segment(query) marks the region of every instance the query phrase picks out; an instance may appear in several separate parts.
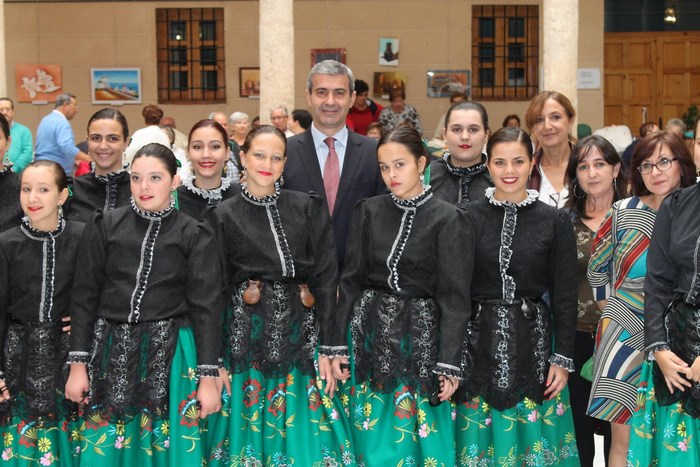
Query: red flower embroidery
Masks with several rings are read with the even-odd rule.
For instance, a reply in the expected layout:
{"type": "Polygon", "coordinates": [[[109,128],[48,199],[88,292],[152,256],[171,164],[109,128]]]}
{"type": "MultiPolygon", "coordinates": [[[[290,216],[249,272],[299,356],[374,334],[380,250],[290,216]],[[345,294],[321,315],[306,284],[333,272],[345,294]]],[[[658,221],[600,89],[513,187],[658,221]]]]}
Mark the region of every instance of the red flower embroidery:
{"type": "Polygon", "coordinates": [[[268,409],[269,412],[276,416],[280,413],[286,413],[286,399],[285,384],[283,383],[279,384],[277,388],[272,390],[267,394],[267,398],[270,402],[268,409]]]}
{"type": "Polygon", "coordinates": [[[260,383],[254,379],[249,379],[245,381],[242,387],[244,393],[244,397],[243,402],[245,406],[249,408],[258,403],[260,398],[260,393],[262,388],[260,383]]]}
{"type": "Polygon", "coordinates": [[[400,418],[409,418],[417,413],[417,409],[414,397],[407,386],[403,386],[400,391],[395,393],[395,410],[394,415],[400,418]]]}
{"type": "Polygon", "coordinates": [[[309,409],[316,411],[322,404],[322,398],[320,392],[316,386],[316,382],[313,378],[307,387],[307,395],[309,402],[309,409]]]}
{"type": "Polygon", "coordinates": [[[94,430],[98,430],[101,427],[108,425],[108,419],[101,414],[97,412],[92,412],[87,418],[85,422],[87,428],[94,430]]]}
{"type": "Polygon", "coordinates": [[[196,398],[196,391],[193,391],[186,399],[181,401],[179,405],[179,412],[181,416],[180,424],[185,426],[190,427],[198,425],[199,419],[197,403],[196,398]]]}

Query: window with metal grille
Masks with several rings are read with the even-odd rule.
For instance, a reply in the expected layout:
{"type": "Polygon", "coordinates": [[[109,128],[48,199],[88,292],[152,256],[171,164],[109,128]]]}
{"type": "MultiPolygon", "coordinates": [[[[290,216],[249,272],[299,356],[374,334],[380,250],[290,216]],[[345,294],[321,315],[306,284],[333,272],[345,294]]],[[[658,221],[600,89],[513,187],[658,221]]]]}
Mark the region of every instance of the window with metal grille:
{"type": "Polygon", "coordinates": [[[158,103],[222,103],[226,101],[225,77],[224,20],[224,8],[169,8],[156,10],[157,63],[158,103]]]}
{"type": "Polygon", "coordinates": [[[472,97],[476,100],[528,100],[538,92],[539,42],[539,5],[472,5],[472,97]]]}

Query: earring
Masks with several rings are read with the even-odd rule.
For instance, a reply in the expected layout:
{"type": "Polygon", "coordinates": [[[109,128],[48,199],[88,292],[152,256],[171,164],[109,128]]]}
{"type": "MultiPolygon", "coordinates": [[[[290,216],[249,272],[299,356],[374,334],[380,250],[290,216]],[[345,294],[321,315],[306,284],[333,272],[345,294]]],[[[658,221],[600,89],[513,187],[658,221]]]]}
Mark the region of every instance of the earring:
{"type": "Polygon", "coordinates": [[[420,183],[423,187],[424,188],[426,187],[425,182],[425,176],[423,172],[422,171],[419,175],[419,179],[420,183]]]}
{"type": "Polygon", "coordinates": [[[223,167],[223,177],[225,177],[227,176],[228,168],[228,161],[226,161],[223,167]]]}
{"type": "Polygon", "coordinates": [[[63,218],[63,211],[62,204],[59,204],[58,207],[58,213],[59,219],[63,218]]]}
{"type": "Polygon", "coordinates": [[[586,193],[581,189],[578,183],[578,181],[575,181],[573,185],[573,189],[574,195],[577,199],[583,199],[586,197],[586,193]],[[577,189],[582,193],[582,194],[577,193],[577,189]]]}
{"type": "Polygon", "coordinates": [[[284,179],[282,174],[278,180],[278,184],[279,182],[280,187],[284,186],[284,179]]]}
{"type": "Polygon", "coordinates": [[[532,180],[531,179],[532,172],[531,171],[528,175],[528,181],[532,180]]]}
{"type": "Polygon", "coordinates": [[[614,191],[616,194],[620,194],[618,192],[617,184],[617,180],[615,177],[613,180],[613,185],[614,191]]]}

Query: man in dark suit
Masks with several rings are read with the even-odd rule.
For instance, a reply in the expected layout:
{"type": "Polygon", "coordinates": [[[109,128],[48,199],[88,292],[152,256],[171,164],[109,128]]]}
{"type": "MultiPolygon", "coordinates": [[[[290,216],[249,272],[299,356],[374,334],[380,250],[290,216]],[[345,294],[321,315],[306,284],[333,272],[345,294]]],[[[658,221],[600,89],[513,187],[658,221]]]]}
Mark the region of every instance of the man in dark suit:
{"type": "Polygon", "coordinates": [[[306,94],[309,107],[313,117],[313,122],[309,130],[288,139],[287,156],[284,171],[284,188],[305,192],[314,191],[327,200],[334,228],[339,265],[342,267],[348,230],[354,206],[359,200],[387,192],[378,168],[376,153],[376,140],[352,132],[345,125],[347,115],[355,100],[354,79],[351,70],[345,65],[333,60],[326,60],[315,65],[308,74],[306,94]]]}

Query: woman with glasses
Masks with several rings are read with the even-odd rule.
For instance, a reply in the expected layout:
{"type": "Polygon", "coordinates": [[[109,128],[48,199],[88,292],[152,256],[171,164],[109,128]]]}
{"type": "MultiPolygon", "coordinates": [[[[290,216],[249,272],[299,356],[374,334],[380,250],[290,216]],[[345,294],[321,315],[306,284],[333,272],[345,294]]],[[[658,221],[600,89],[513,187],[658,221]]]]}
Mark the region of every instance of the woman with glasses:
{"type": "Polygon", "coordinates": [[[539,199],[547,204],[560,208],[564,206],[569,193],[566,184],[566,171],[571,155],[572,146],[575,142],[572,131],[575,120],[575,110],[569,99],[564,95],[554,91],[543,91],[535,96],[531,101],[526,113],[525,118],[528,129],[535,138],[538,149],[535,153],[535,166],[528,184],[528,188],[537,190],[539,194],[539,199]]]}
{"type": "MultiPolygon", "coordinates": [[[[633,416],[629,458],[633,465],[682,465],[689,467],[700,465],[695,437],[700,430],[700,339],[697,330],[700,319],[700,264],[698,253],[700,246],[700,185],[696,184],[690,188],[671,194],[662,205],[655,224],[647,260],[649,267],[644,286],[647,297],[644,308],[645,316],[645,352],[648,358],[642,369],[641,384],[637,395],[638,407],[633,416]]],[[[698,157],[698,146],[696,141],[694,156],[698,157]]],[[[695,124],[695,135],[697,139],[697,125],[700,119],[695,124]]]]}
{"type": "Polygon", "coordinates": [[[658,208],[665,197],[677,188],[691,185],[695,179],[695,169],[687,147],[677,136],[664,132],[644,137],[636,147],[631,162],[632,197],[616,202],[596,234],[588,270],[588,278],[599,306],[603,312],[597,328],[593,386],[589,402],[588,416],[611,422],[612,441],[608,462],[609,467],[626,466],[630,434],[629,422],[635,408],[644,350],[644,281],[646,274],[646,256],[658,208]]]}

